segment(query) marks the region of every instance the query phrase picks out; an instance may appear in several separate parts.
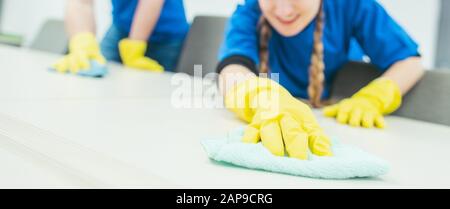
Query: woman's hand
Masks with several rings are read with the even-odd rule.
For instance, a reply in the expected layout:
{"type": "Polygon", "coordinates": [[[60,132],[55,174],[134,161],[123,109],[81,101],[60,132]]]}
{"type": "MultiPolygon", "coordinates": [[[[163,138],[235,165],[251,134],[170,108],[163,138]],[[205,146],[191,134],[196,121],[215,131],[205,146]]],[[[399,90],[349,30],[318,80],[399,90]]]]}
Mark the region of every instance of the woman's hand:
{"type": "Polygon", "coordinates": [[[237,85],[228,91],[225,97],[225,105],[240,118],[249,123],[244,135],[243,141],[249,143],[258,143],[260,140],[264,146],[273,154],[279,156],[284,156],[286,149],[288,156],[304,160],[308,158],[308,150],[319,156],[332,156],[330,139],[323,132],[315,118],[310,108],[305,104],[291,96],[289,92],[277,83],[269,79],[255,77],[247,80],[237,85]]]}
{"type": "Polygon", "coordinates": [[[392,113],[400,107],[402,99],[401,91],[397,84],[393,81],[387,78],[379,78],[362,89],[350,98],[345,99],[337,104],[324,108],[324,116],[336,118],[339,123],[348,124],[352,126],[370,128],[374,127],[381,128],[385,127],[383,116],[392,113]]]}
{"type": "Polygon", "coordinates": [[[80,33],[73,36],[70,41],[69,48],[69,53],[52,65],[52,68],[59,72],[64,73],[71,72],[69,73],[77,74],[81,71],[87,71],[91,70],[91,61],[95,61],[98,64],[103,66],[107,63],[100,51],[98,43],[93,33],[85,32],[87,33],[80,33]]]}

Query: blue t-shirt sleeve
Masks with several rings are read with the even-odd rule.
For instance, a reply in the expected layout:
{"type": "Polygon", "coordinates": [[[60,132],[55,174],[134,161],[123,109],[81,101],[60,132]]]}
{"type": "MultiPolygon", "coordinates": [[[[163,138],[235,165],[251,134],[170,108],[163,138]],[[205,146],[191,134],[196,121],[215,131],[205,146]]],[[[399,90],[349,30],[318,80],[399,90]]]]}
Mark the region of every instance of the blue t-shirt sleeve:
{"type": "Polygon", "coordinates": [[[221,46],[218,59],[221,61],[231,56],[238,55],[244,56],[250,58],[255,64],[259,64],[258,47],[258,22],[261,15],[257,1],[258,0],[246,0],[244,5],[238,5],[236,10],[231,17],[226,28],[224,40],[221,46]]]}
{"type": "Polygon", "coordinates": [[[372,63],[384,70],[386,70],[392,65],[399,61],[406,59],[413,56],[420,56],[417,44],[385,10],[379,3],[374,0],[360,0],[351,2],[354,3],[354,10],[348,18],[350,18],[352,23],[352,32],[353,34],[364,51],[370,58],[372,63]]]}

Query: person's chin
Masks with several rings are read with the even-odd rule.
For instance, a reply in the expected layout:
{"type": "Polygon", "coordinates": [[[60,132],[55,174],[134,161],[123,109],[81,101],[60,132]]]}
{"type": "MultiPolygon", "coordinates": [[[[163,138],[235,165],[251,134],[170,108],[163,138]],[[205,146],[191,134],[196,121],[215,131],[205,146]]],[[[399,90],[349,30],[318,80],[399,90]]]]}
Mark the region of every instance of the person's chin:
{"type": "Polygon", "coordinates": [[[276,28],[278,33],[286,37],[291,37],[296,35],[300,33],[302,30],[301,26],[299,24],[298,19],[297,17],[297,21],[294,21],[290,23],[289,24],[278,21],[277,21],[276,25],[275,29],[276,28]]]}
{"type": "Polygon", "coordinates": [[[301,30],[297,29],[290,29],[282,28],[280,27],[277,31],[278,33],[285,37],[291,37],[295,36],[301,32],[301,30]]]}

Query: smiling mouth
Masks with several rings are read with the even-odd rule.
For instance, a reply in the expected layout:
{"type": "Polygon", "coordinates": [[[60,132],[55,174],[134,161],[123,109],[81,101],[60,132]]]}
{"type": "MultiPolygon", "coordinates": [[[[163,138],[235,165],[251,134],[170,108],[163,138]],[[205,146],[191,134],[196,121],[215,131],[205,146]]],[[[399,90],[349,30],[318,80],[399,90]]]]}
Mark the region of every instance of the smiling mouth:
{"type": "Polygon", "coordinates": [[[300,17],[300,15],[297,15],[297,16],[289,20],[284,20],[280,18],[277,17],[277,20],[281,23],[285,25],[288,25],[293,23],[299,19],[300,17]]]}

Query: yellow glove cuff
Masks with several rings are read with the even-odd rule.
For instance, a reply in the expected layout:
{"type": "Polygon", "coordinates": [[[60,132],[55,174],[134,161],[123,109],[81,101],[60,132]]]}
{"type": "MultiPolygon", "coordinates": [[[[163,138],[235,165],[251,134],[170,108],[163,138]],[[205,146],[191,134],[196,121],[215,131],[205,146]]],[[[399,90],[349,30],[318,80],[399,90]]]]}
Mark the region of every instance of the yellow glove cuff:
{"type": "Polygon", "coordinates": [[[387,78],[379,78],[372,82],[368,85],[355,94],[352,98],[365,98],[375,102],[380,112],[386,115],[391,113],[397,110],[401,106],[402,100],[402,96],[401,91],[399,87],[396,82],[391,80],[387,78]]]}
{"type": "Polygon", "coordinates": [[[126,38],[127,39],[122,39],[119,43],[119,47],[120,55],[122,59],[122,61],[126,64],[129,62],[141,57],[144,57],[145,53],[147,49],[147,42],[138,40],[134,40],[126,38]]]}
{"type": "Polygon", "coordinates": [[[227,92],[225,96],[225,106],[231,111],[237,114],[237,116],[245,121],[250,122],[253,117],[255,109],[257,105],[256,96],[262,93],[276,91],[280,94],[281,93],[289,93],[283,87],[276,82],[270,79],[266,78],[254,77],[236,85],[227,92]]]}

